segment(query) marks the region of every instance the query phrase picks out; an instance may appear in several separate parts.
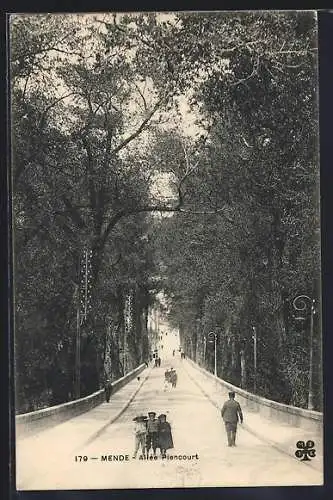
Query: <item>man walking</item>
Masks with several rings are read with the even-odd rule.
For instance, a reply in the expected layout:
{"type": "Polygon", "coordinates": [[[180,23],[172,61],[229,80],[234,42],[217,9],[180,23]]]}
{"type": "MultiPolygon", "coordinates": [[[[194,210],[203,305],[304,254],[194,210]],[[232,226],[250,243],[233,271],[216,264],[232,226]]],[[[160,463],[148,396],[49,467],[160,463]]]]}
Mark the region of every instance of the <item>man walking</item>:
{"type": "Polygon", "coordinates": [[[224,421],[227,435],[228,443],[228,447],[236,446],[235,442],[237,429],[237,424],[239,420],[242,425],[243,421],[243,416],[241,408],[239,403],[235,399],[235,392],[231,391],[229,394],[229,400],[224,403],[221,411],[221,415],[224,421]]]}
{"type": "Polygon", "coordinates": [[[110,380],[108,379],[107,378],[105,385],[104,390],[106,402],[109,403],[112,391],[112,384],[110,380]]]}
{"type": "Polygon", "coordinates": [[[165,372],[164,389],[165,392],[169,387],[170,381],[170,371],[168,368],[165,372]]]}
{"type": "Polygon", "coordinates": [[[171,369],[170,380],[171,384],[173,388],[175,388],[177,384],[177,378],[178,380],[177,374],[174,368],[171,369]]]}

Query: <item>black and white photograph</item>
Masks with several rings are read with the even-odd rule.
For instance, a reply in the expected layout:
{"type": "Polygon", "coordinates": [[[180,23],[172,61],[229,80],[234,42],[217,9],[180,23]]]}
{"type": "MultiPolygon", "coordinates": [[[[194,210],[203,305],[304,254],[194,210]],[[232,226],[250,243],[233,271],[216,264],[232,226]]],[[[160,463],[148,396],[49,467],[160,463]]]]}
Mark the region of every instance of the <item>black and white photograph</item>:
{"type": "Polygon", "coordinates": [[[224,487],[323,485],[323,392],[319,128],[318,25],[316,11],[233,11],[32,13],[10,14],[8,23],[11,156],[15,414],[15,477],[17,491],[224,487]]]}

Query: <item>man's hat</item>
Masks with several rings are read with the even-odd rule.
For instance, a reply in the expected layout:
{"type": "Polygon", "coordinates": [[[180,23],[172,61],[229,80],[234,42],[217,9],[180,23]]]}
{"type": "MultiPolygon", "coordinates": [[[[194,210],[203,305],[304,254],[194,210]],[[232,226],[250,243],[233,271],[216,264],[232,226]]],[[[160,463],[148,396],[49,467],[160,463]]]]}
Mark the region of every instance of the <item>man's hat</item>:
{"type": "Polygon", "coordinates": [[[159,419],[162,417],[166,418],[166,414],[161,414],[158,416],[158,420],[159,419]]]}
{"type": "Polygon", "coordinates": [[[152,415],[156,416],[156,412],[153,411],[149,411],[151,412],[148,412],[148,416],[151,415],[152,415]]]}
{"type": "Polygon", "coordinates": [[[147,420],[147,417],[146,416],[141,414],[142,415],[139,415],[134,418],[133,417],[133,421],[140,421],[147,420]]]}
{"type": "Polygon", "coordinates": [[[233,391],[231,391],[228,393],[230,397],[235,397],[235,392],[233,391]]]}

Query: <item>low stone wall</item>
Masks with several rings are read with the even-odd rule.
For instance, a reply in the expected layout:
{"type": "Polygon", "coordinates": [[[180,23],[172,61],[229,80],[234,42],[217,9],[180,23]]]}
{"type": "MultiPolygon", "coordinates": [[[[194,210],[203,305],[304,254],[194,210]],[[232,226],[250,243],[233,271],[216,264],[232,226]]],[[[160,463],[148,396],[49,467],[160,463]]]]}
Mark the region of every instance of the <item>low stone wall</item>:
{"type": "Polygon", "coordinates": [[[283,404],[264,398],[248,392],[221,379],[196,364],[192,360],[188,359],[189,364],[204,376],[218,384],[226,391],[235,391],[238,400],[243,408],[260,414],[265,418],[303,429],[312,433],[316,436],[322,434],[323,428],[323,414],[320,412],[303,409],[296,407],[283,404]]]}
{"type": "MultiPolygon", "coordinates": [[[[43,409],[15,416],[16,430],[20,435],[30,433],[36,430],[40,431],[44,428],[61,423],[76,416],[88,411],[105,401],[104,388],[90,395],[79,399],[43,409]]],[[[147,367],[143,364],[116,381],[112,382],[112,395],[138,375],[147,367]]]]}

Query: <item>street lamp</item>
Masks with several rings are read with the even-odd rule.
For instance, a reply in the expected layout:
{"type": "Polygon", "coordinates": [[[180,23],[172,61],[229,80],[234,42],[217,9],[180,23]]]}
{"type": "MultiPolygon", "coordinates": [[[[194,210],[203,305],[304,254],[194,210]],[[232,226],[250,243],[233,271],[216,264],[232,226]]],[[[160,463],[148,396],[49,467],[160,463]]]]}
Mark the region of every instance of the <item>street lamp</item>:
{"type": "Polygon", "coordinates": [[[208,342],[214,342],[214,375],[217,376],[217,333],[212,331],[207,334],[208,340],[208,342]]]}
{"type": "Polygon", "coordinates": [[[190,337],[190,346],[191,358],[194,362],[194,358],[193,360],[194,356],[193,341],[192,337],[190,337]]]}
{"type": "Polygon", "coordinates": [[[206,337],[205,335],[203,339],[204,343],[204,366],[206,366],[206,354],[207,342],[206,337]]]}
{"type": "MultiPolygon", "coordinates": [[[[302,311],[305,313],[310,312],[310,344],[309,367],[309,377],[308,400],[308,409],[313,411],[313,320],[315,312],[315,300],[306,295],[300,295],[293,299],[293,306],[296,311],[302,311]]],[[[294,318],[297,320],[305,320],[305,317],[299,316],[294,318]]]]}
{"type": "Polygon", "coordinates": [[[254,394],[256,394],[257,388],[257,332],[255,327],[253,325],[252,327],[253,333],[252,337],[253,341],[254,357],[254,394]]]}

